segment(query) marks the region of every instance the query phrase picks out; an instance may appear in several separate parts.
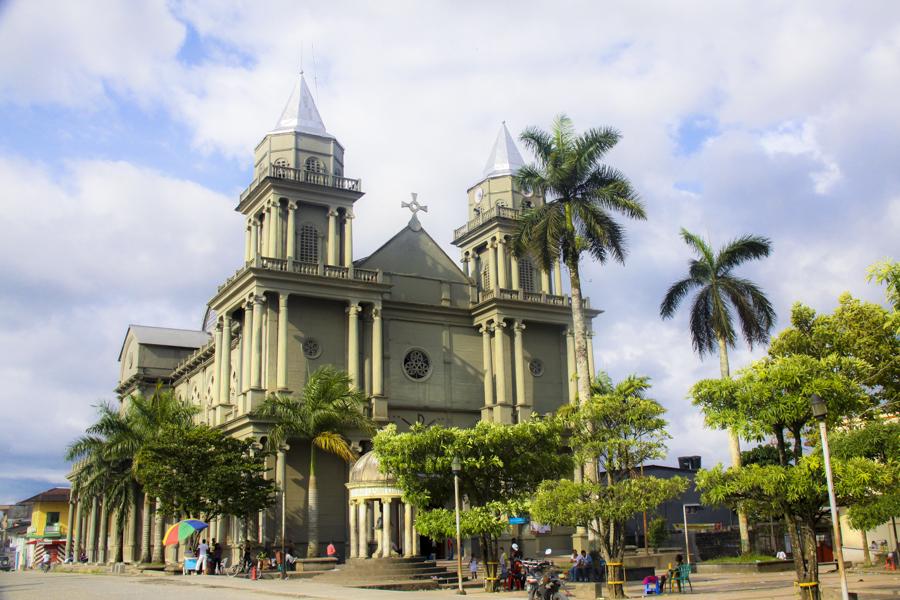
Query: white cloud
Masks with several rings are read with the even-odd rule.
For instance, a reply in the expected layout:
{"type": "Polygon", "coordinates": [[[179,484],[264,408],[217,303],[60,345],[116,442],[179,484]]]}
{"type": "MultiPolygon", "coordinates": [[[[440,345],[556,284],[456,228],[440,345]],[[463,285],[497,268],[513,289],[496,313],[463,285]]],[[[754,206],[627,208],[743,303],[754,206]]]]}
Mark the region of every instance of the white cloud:
{"type": "Polygon", "coordinates": [[[823,152],[817,140],[814,126],[808,121],[799,126],[795,124],[785,124],[779,127],[776,131],[764,134],[760,141],[762,147],[770,155],[785,154],[795,156],[808,156],[819,164],[819,168],[810,173],[816,193],[822,195],[827,193],[842,177],[840,168],[834,159],[823,152]]]}

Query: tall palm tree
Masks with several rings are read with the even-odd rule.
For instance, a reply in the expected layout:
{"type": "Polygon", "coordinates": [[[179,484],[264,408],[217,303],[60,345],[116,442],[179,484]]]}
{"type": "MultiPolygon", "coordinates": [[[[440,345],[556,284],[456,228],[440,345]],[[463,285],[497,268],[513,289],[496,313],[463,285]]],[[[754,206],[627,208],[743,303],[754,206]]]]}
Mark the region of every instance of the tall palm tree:
{"type": "MultiPolygon", "coordinates": [[[[671,318],[681,302],[692,290],[697,290],[690,310],[690,328],[693,346],[701,357],[718,349],[720,362],[720,374],[723,379],[730,378],[728,348],[735,346],[737,336],[732,315],[737,314],[742,335],[751,348],[756,343],[766,343],[775,321],[775,311],[763,291],[752,281],[735,276],[732,271],[741,264],[768,256],[771,251],[771,241],[765,237],[746,235],[729,242],[715,253],[707,241],[682,228],[681,237],[697,256],[689,261],[688,276],[670,286],[660,305],[660,314],[663,319],[671,318]]],[[[742,553],[750,552],[748,524],[745,511],[738,510],[742,553]]],[[[741,465],[740,444],[737,432],[730,430],[730,449],[733,466],[738,469],[741,465]]]]}
{"type": "Polygon", "coordinates": [[[311,374],[300,394],[292,397],[281,395],[270,395],[253,414],[257,417],[273,421],[267,440],[268,450],[276,451],[291,439],[298,439],[309,443],[310,458],[307,497],[307,519],[308,541],[307,557],[318,556],[318,492],[316,472],[316,456],[318,450],[334,455],[348,462],[355,460],[356,455],[345,435],[352,431],[370,434],[375,430],[374,423],[362,412],[366,403],[365,394],[354,388],[348,373],[326,366],[318,369],[311,374]]]}
{"type": "MultiPolygon", "coordinates": [[[[155,440],[165,425],[190,426],[196,409],[176,398],[173,392],[158,385],[152,395],[135,394],[129,398],[123,410],[108,404],[98,406],[99,417],[96,423],[87,429],[86,434],[71,444],[67,452],[67,460],[77,461],[72,478],[79,487],[92,490],[92,495],[106,495],[108,508],[116,517],[116,533],[115,560],[121,560],[121,546],[122,530],[129,511],[132,510],[141,494],[135,475],[134,457],[144,445],[155,440]]],[[[142,528],[141,562],[150,562],[150,498],[144,493],[144,516],[142,528]]]]}
{"type": "Polygon", "coordinates": [[[575,340],[575,357],[578,395],[582,402],[590,397],[590,381],[593,376],[589,371],[586,331],[579,265],[582,253],[586,251],[596,260],[604,264],[610,257],[623,264],[626,254],[624,229],[612,216],[613,211],[641,221],[646,218],[644,207],[629,182],[621,172],[600,162],[621,138],[619,132],[610,128],[590,129],[577,137],[571,121],[565,114],[556,117],[550,133],[535,127],[528,128],[519,136],[524,145],[534,153],[538,164],[523,166],[515,178],[521,187],[542,194],[546,203],[524,213],[513,239],[513,250],[519,257],[532,256],[544,270],[549,270],[554,262],[561,257],[569,272],[575,340]]]}

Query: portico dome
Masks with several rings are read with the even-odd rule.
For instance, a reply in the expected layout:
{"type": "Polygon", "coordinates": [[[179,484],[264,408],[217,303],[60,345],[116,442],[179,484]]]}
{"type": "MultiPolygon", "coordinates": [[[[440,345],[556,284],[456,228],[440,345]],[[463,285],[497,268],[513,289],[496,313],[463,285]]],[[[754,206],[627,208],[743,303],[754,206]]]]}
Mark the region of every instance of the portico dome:
{"type": "Polygon", "coordinates": [[[375,483],[382,484],[395,483],[396,480],[392,476],[382,473],[380,469],[380,464],[375,451],[370,451],[359,458],[350,469],[348,484],[370,484],[375,483]]]}

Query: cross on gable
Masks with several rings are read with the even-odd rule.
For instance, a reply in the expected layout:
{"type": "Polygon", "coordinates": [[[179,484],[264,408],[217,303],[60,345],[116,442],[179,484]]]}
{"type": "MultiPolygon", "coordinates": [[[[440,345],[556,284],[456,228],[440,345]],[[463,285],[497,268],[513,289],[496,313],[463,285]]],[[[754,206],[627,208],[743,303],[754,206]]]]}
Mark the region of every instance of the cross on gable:
{"type": "Polygon", "coordinates": [[[412,200],[409,202],[401,202],[401,207],[409,209],[415,218],[417,212],[421,211],[423,212],[427,212],[428,208],[426,205],[422,205],[418,202],[417,197],[417,193],[413,192],[411,194],[412,200]]]}

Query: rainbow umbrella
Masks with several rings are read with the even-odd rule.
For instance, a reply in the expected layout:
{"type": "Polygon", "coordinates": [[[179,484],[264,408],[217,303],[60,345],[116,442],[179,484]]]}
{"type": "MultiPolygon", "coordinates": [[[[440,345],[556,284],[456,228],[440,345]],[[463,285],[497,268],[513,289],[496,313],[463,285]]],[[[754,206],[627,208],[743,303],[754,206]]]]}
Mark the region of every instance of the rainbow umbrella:
{"type": "Polygon", "coordinates": [[[207,528],[208,524],[196,519],[187,519],[177,522],[169,527],[163,538],[163,542],[165,546],[170,546],[181,542],[195,533],[207,528]]]}

